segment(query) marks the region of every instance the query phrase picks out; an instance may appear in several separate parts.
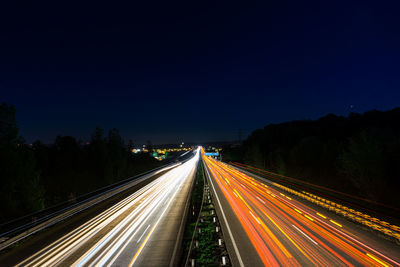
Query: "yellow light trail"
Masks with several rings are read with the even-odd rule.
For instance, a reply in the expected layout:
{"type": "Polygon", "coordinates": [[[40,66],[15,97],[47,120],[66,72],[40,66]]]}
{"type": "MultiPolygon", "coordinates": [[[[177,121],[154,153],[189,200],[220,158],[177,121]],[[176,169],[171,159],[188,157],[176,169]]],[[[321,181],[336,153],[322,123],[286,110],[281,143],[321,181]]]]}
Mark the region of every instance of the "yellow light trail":
{"type": "Polygon", "coordinates": [[[342,225],[332,220],[329,221],[336,225],[340,227],[342,227],[342,225]]]}

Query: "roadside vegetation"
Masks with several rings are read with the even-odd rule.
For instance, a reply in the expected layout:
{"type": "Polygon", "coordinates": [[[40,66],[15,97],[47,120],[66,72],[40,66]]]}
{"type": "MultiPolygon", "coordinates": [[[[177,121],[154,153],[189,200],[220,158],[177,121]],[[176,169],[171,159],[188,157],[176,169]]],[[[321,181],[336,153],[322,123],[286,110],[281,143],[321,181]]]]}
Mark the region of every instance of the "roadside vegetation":
{"type": "Polygon", "coordinates": [[[212,220],[216,216],[215,214],[214,205],[210,204],[203,207],[202,214],[202,220],[198,223],[198,228],[201,232],[196,235],[198,239],[198,247],[195,247],[193,252],[192,257],[196,259],[196,264],[199,266],[220,266],[220,259],[224,252],[218,244],[218,239],[221,238],[220,233],[220,229],[218,234],[216,231],[217,224],[212,220]],[[211,212],[214,211],[214,214],[211,212]]]}
{"type": "Polygon", "coordinates": [[[203,164],[200,160],[196,176],[195,185],[193,189],[191,203],[191,213],[188,217],[184,237],[182,244],[182,252],[181,266],[186,266],[185,263],[190,266],[193,259],[195,262],[195,266],[221,266],[222,258],[224,256],[226,261],[224,265],[229,266],[229,257],[223,239],[223,234],[221,228],[210,193],[208,184],[205,179],[204,174],[203,164]]]}

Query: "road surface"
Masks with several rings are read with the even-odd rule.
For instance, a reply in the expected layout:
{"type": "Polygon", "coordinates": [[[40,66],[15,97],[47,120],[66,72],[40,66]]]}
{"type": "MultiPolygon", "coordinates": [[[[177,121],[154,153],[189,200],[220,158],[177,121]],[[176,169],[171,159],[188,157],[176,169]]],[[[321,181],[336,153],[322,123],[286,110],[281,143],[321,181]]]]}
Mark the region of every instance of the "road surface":
{"type": "Polygon", "coordinates": [[[206,166],[206,172],[216,201],[216,205],[227,242],[227,247],[234,266],[377,266],[400,266],[400,246],[382,238],[378,237],[335,215],[321,210],[307,203],[298,200],[277,190],[265,182],[249,176],[230,166],[208,157],[203,156],[206,166]]]}
{"type": "Polygon", "coordinates": [[[193,158],[168,172],[110,208],[88,221],[44,248],[18,263],[17,266],[53,266],[57,265],[90,266],[130,266],[134,265],[149,266],[169,266],[175,250],[172,244],[176,244],[183,211],[194,175],[200,153],[197,151],[193,158]],[[162,242],[161,246],[158,241],[162,242]]]}

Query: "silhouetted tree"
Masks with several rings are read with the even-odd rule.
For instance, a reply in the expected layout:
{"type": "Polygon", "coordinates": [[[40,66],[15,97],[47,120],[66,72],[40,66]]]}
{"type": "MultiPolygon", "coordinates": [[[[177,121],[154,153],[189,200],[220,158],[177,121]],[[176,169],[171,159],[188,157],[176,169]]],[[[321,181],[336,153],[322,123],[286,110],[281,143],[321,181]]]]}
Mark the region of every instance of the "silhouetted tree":
{"type": "Polygon", "coordinates": [[[84,145],[71,136],[57,136],[54,143],[46,145],[39,141],[27,146],[22,138],[18,136],[18,129],[15,116],[16,111],[14,107],[3,103],[0,108],[0,223],[65,201],[75,202],[77,197],[102,187],[159,166],[161,164],[148,154],[133,155],[127,148],[117,129],[110,130],[106,138],[104,132],[100,127],[96,127],[89,142],[84,145]]]}
{"type": "Polygon", "coordinates": [[[351,180],[356,188],[370,198],[377,200],[385,190],[387,186],[386,182],[385,167],[385,163],[382,146],[378,142],[378,140],[371,132],[363,131],[355,137],[350,138],[348,145],[341,155],[340,158],[343,173],[351,180]]]}
{"type": "Polygon", "coordinates": [[[3,103],[0,106],[0,175],[1,179],[0,186],[0,221],[2,221],[44,208],[44,190],[42,186],[39,173],[35,171],[35,161],[31,149],[23,145],[24,141],[18,134],[18,130],[16,122],[16,111],[14,106],[3,103]]]}
{"type": "MultiPolygon", "coordinates": [[[[268,125],[261,129],[255,131],[244,141],[242,146],[239,150],[244,151],[236,160],[253,166],[260,167],[286,175],[304,179],[313,183],[322,185],[378,201],[382,201],[395,206],[400,206],[400,198],[396,190],[400,183],[400,108],[384,112],[373,110],[363,114],[351,113],[347,118],[330,114],[314,121],[295,121],[268,125]]],[[[230,148],[225,148],[224,153],[228,155],[232,153],[230,148]]]]}

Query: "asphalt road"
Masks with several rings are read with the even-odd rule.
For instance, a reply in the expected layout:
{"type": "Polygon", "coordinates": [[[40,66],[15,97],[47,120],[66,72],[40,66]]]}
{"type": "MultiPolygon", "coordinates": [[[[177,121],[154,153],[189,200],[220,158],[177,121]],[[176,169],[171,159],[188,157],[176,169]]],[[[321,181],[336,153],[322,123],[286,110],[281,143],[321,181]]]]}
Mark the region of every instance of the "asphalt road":
{"type": "Polygon", "coordinates": [[[53,266],[57,265],[68,266],[92,266],[96,265],[119,266],[130,266],[134,265],[147,266],[156,266],[152,263],[157,262],[157,266],[169,266],[176,250],[172,245],[177,243],[178,234],[182,221],[182,215],[199,158],[199,152],[196,156],[182,164],[170,170],[104,211],[74,228],[46,246],[15,264],[17,266],[53,266]]]}
{"type": "Polygon", "coordinates": [[[221,221],[229,252],[233,266],[394,266],[400,266],[400,246],[392,242],[377,236],[331,213],[319,209],[308,203],[301,201],[278,190],[266,181],[240,171],[230,166],[208,157],[203,157],[207,167],[207,173],[216,202],[217,212],[221,221]]]}

